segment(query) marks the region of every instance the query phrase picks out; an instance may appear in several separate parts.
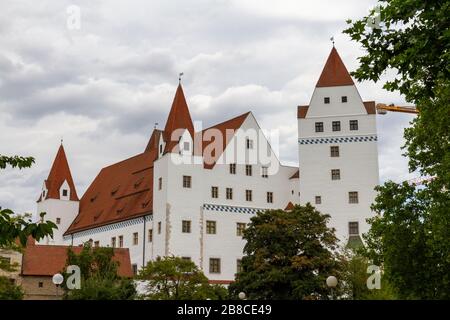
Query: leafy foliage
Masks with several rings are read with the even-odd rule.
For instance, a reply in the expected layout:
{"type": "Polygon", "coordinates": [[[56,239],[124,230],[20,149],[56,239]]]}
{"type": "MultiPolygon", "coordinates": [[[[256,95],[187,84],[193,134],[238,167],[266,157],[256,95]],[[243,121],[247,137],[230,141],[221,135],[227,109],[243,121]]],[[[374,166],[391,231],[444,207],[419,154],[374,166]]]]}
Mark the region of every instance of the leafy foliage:
{"type": "Polygon", "coordinates": [[[22,300],[24,296],[24,293],[21,287],[11,282],[9,278],[2,276],[0,276],[0,300],[22,300]]]}
{"type": "Polygon", "coordinates": [[[347,250],[341,255],[340,264],[342,269],[339,275],[338,294],[341,299],[360,300],[391,300],[396,299],[396,294],[386,277],[381,276],[381,285],[380,289],[373,289],[369,290],[367,286],[367,281],[370,274],[367,273],[368,266],[372,264],[366,257],[351,250],[347,250]]]}
{"type": "MultiPolygon", "coordinates": [[[[21,246],[26,246],[27,240],[30,236],[38,241],[46,236],[53,236],[53,229],[58,228],[53,222],[49,221],[37,223],[33,223],[29,215],[16,215],[11,209],[1,209],[0,205],[0,248],[19,249],[15,242],[19,239],[21,246]]],[[[30,157],[23,157],[15,156],[11,157],[0,155],[0,169],[5,169],[8,164],[13,168],[17,167],[20,169],[30,167],[34,162],[34,158],[30,157]]],[[[8,267],[0,262],[0,269],[8,269],[8,267]]],[[[41,212],[40,216],[42,220],[45,214],[41,212]]]]}
{"type": "Polygon", "coordinates": [[[381,0],[378,4],[380,9],[379,14],[381,21],[379,28],[371,28],[367,23],[368,19],[376,19],[378,14],[374,9],[369,15],[357,21],[348,20],[350,27],[343,31],[353,39],[360,43],[367,54],[359,58],[360,66],[352,75],[359,80],[372,80],[376,82],[386,70],[393,69],[399,72],[394,80],[386,82],[384,87],[391,91],[399,90],[410,101],[417,101],[424,97],[434,98],[435,94],[434,87],[450,78],[450,34],[449,30],[450,24],[450,1],[436,0],[381,0]]]}
{"type": "Polygon", "coordinates": [[[325,281],[327,277],[338,272],[339,266],[334,252],[337,240],[333,229],[327,228],[328,215],[322,214],[308,203],[304,206],[296,206],[292,211],[274,210],[269,210],[262,212],[251,218],[251,222],[244,233],[244,238],[247,242],[244,248],[245,255],[242,260],[243,271],[238,273],[236,282],[230,285],[230,292],[235,298],[241,290],[251,299],[327,299],[329,292],[325,281]]]}
{"type": "MultiPolygon", "coordinates": [[[[136,295],[136,290],[133,281],[129,279],[121,278],[118,274],[119,262],[113,261],[114,249],[102,247],[92,248],[90,244],[86,243],[80,253],[76,254],[72,249],[68,248],[68,257],[66,262],[66,266],[73,265],[80,267],[81,277],[81,289],[68,290],[64,285],[65,292],[64,299],[71,300],[127,300],[134,299],[136,295]]],[[[66,274],[64,269],[62,275],[66,274]]]]}
{"type": "Polygon", "coordinates": [[[386,0],[381,2],[381,29],[368,28],[365,22],[367,17],[355,22],[349,21],[351,25],[345,32],[361,44],[366,51],[366,55],[360,58],[360,66],[354,74],[358,80],[369,79],[377,81],[387,69],[397,69],[397,78],[385,84],[385,88],[392,91],[397,90],[404,94],[407,100],[415,103],[419,111],[417,118],[412,121],[412,126],[405,130],[405,155],[409,157],[409,169],[431,179],[419,186],[404,183],[398,184],[390,181],[377,188],[378,195],[372,208],[379,214],[370,220],[372,230],[366,235],[367,249],[366,255],[377,263],[382,263],[389,283],[397,289],[400,298],[423,299],[448,299],[450,295],[450,216],[449,211],[450,201],[450,21],[450,1],[386,0]]]}
{"type": "Polygon", "coordinates": [[[219,285],[210,285],[207,278],[203,273],[192,261],[181,259],[183,258],[172,256],[167,256],[148,263],[146,267],[140,272],[140,279],[147,280],[147,292],[143,298],[154,300],[199,300],[210,299],[214,300],[221,299],[225,299],[227,295],[227,290],[223,287],[219,285]]]}

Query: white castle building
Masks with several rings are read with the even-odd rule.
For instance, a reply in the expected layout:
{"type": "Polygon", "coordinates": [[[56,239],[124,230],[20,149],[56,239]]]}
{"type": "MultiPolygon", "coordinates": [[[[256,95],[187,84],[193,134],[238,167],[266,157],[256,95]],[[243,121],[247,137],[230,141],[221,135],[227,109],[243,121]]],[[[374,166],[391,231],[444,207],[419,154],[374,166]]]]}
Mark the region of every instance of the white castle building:
{"type": "Polygon", "coordinates": [[[59,149],[38,201],[38,212],[47,212],[45,218],[59,225],[52,239],[42,239],[41,244],[70,244],[76,246],[91,240],[94,246],[128,247],[130,251],[131,261],[135,272],[149,261],[161,256],[174,255],[190,259],[200,267],[213,283],[230,283],[239,269],[245,243],[241,233],[252,216],[264,209],[290,209],[295,204],[311,202],[320,212],[331,214],[330,226],[336,228],[338,237],[344,245],[350,240],[360,240],[360,234],[368,230],[365,219],[372,215],[370,208],[375,196],[374,188],[378,183],[378,163],[375,102],[363,102],[347,70],[333,46],[308,106],[299,106],[297,111],[298,125],[299,167],[284,166],[280,163],[252,113],[246,113],[196,133],[182,87],[178,86],[164,130],[154,129],[147,146],[142,153],[102,169],[79,200],[63,146],[59,149]]]}

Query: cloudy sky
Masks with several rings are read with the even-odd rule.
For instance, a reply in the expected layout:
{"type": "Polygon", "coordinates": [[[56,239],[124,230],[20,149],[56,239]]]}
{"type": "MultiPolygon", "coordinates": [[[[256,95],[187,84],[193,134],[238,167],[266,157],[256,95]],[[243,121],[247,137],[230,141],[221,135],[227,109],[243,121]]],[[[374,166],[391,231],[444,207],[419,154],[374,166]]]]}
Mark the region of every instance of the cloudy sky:
{"type": "MultiPolygon", "coordinates": [[[[80,197],[102,167],[142,152],[155,123],[163,128],[178,81],[178,72],[184,72],[183,85],[193,118],[201,121],[207,126],[252,110],[263,129],[280,129],[280,159],[287,164],[297,164],[297,129],[296,106],[309,103],[312,92],[331,48],[330,35],[335,37],[336,47],[349,70],[357,68],[357,57],[364,53],[342,33],[346,19],[362,17],[377,3],[373,0],[311,1],[287,0],[220,0],[158,1],[154,0],[100,1],[16,1],[3,2],[0,14],[0,154],[11,155],[17,154],[34,156],[37,162],[33,168],[24,170],[3,170],[0,174],[0,206],[11,208],[18,212],[35,212],[35,203],[62,138],[80,197]],[[71,6],[77,6],[81,12],[80,29],[71,19],[71,6]]],[[[399,180],[409,177],[406,159],[401,156],[402,132],[413,116],[404,114],[388,114],[378,117],[380,176],[382,181],[388,179],[399,180]]],[[[403,103],[403,97],[382,90],[382,83],[358,83],[359,91],[364,100],[403,103]]]]}

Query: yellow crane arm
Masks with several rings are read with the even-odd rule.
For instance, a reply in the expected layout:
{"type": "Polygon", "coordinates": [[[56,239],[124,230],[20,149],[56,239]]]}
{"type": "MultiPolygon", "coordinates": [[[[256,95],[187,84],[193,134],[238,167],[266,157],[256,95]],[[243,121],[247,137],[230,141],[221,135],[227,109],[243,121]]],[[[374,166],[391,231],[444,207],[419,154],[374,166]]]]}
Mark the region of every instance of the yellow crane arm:
{"type": "Polygon", "coordinates": [[[382,103],[378,103],[377,105],[376,103],[376,108],[379,114],[386,114],[387,111],[397,112],[408,113],[417,114],[420,112],[414,107],[416,106],[397,106],[392,104],[388,105],[382,103]]]}

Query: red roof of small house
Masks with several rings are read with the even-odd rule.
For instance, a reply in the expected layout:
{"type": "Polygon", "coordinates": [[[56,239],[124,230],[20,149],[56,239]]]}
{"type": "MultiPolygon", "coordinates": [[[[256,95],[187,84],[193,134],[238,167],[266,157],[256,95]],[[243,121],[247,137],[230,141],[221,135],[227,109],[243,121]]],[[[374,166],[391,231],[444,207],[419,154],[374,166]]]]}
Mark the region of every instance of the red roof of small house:
{"type": "Polygon", "coordinates": [[[184,94],[181,84],[179,84],[173,101],[172,106],[167,119],[166,124],[164,131],[164,136],[166,143],[165,149],[165,153],[172,152],[174,147],[178,145],[179,134],[173,133],[179,129],[187,129],[191,135],[192,138],[194,138],[194,128],[187,103],[184,94]]]}
{"type": "Polygon", "coordinates": [[[337,51],[334,46],[331,51],[317,83],[315,87],[329,87],[336,86],[355,85],[351,77],[337,51]]]}
{"type": "MultiPolygon", "coordinates": [[[[22,269],[21,274],[25,276],[51,276],[62,271],[66,264],[68,248],[71,248],[77,254],[81,252],[82,247],[75,247],[55,245],[29,245],[24,249],[22,261],[22,269]]],[[[126,248],[115,248],[114,251],[113,261],[119,262],[118,273],[119,276],[128,277],[132,277],[133,275],[130,259],[129,250],[126,248]]]]}
{"type": "MultiPolygon", "coordinates": [[[[64,148],[62,144],[59,148],[56,156],[54,160],[48,177],[45,181],[45,185],[47,189],[47,194],[45,195],[45,199],[60,199],[60,189],[65,180],[69,184],[70,190],[70,200],[75,201],[79,200],[68,163],[64,148]]],[[[42,200],[42,193],[38,200],[38,202],[42,200]]]]}

